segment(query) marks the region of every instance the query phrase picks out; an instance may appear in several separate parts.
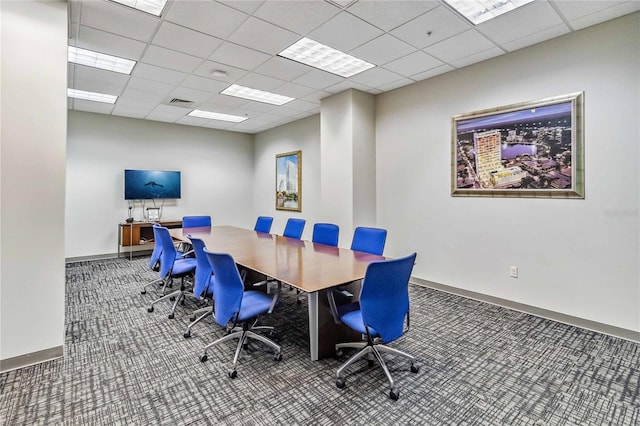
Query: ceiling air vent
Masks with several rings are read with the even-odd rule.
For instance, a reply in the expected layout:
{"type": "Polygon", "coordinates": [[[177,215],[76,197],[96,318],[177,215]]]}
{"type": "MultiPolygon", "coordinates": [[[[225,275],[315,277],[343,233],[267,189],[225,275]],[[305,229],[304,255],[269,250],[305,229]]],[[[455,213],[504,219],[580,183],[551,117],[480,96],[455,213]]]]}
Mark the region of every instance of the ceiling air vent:
{"type": "Polygon", "coordinates": [[[176,106],[183,107],[189,107],[193,105],[195,101],[191,101],[177,98],[174,98],[169,101],[169,104],[176,106]]]}

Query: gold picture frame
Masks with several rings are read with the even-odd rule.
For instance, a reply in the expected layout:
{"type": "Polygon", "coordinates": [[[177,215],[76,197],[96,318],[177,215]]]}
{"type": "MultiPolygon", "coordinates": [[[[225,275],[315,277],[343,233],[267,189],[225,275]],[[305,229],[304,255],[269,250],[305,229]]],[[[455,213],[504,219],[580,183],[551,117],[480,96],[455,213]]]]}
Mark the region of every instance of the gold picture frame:
{"type": "Polygon", "coordinates": [[[276,155],[276,171],[275,182],[276,210],[284,210],[301,212],[302,200],[302,166],[301,151],[295,151],[276,155]]]}
{"type": "Polygon", "coordinates": [[[515,104],[452,116],[452,167],[451,196],[570,198],[584,199],[584,122],[584,91],[535,101],[515,104]]]}

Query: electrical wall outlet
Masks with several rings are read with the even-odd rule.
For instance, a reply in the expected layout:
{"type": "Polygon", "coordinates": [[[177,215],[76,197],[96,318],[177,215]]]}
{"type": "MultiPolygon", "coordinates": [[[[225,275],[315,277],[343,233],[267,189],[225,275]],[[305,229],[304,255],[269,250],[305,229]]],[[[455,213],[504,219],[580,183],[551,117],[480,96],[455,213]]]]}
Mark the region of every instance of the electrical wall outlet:
{"type": "Polygon", "coordinates": [[[509,276],[513,278],[518,278],[518,267],[516,266],[510,266],[509,271],[509,276]]]}

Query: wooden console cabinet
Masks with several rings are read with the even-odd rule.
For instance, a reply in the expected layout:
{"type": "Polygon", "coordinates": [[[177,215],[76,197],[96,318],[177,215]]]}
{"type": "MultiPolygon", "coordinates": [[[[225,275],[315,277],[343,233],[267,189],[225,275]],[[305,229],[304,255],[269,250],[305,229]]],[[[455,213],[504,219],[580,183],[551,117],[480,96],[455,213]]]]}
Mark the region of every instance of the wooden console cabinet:
{"type": "MultiPolygon", "coordinates": [[[[133,222],[129,223],[125,222],[121,222],[119,225],[118,237],[119,235],[118,248],[118,257],[120,256],[121,248],[128,247],[131,254],[135,246],[154,245],[154,240],[152,222],[133,222]]],[[[163,220],[158,222],[160,225],[169,228],[178,228],[182,227],[182,220],[163,220]]]]}

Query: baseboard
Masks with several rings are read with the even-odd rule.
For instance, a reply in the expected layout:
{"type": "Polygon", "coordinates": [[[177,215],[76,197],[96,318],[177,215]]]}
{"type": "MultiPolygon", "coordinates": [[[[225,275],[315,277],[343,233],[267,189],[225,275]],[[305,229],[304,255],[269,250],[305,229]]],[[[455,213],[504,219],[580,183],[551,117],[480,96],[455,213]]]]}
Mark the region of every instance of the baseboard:
{"type": "Polygon", "coordinates": [[[464,297],[522,312],[559,322],[635,342],[640,343],[640,332],[626,329],[573,316],[504,299],[442,284],[433,282],[418,278],[412,277],[411,282],[418,285],[431,288],[464,297]]]}
{"type": "Polygon", "coordinates": [[[147,256],[152,252],[148,248],[143,250],[138,250],[134,251],[131,257],[128,252],[126,253],[120,253],[120,256],[116,253],[110,253],[97,255],[81,256],[65,258],[65,263],[71,263],[87,261],[103,260],[108,259],[112,259],[120,257],[128,259],[134,259],[141,256],[147,256]]]}
{"type": "Polygon", "coordinates": [[[32,365],[60,358],[63,356],[63,345],[35,352],[11,358],[0,360],[0,373],[3,373],[32,365]]]}

